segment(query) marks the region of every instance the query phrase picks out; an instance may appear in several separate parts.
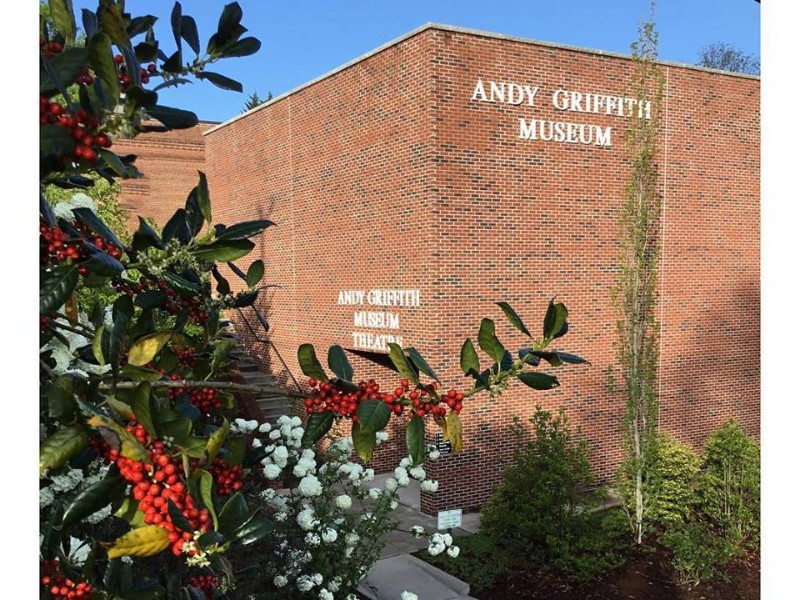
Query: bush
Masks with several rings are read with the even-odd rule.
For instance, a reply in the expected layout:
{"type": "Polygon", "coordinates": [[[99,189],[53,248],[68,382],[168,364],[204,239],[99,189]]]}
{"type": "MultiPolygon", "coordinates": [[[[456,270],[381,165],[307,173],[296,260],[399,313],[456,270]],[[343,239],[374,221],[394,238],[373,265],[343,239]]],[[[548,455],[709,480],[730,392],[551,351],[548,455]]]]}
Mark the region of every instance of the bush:
{"type": "MultiPolygon", "coordinates": [[[[692,519],[698,502],[696,482],[699,471],[701,459],[690,447],[662,432],[657,435],[652,462],[646,473],[643,487],[644,499],[644,521],[655,526],[668,527],[687,522],[692,519]]],[[[620,478],[620,489],[625,501],[625,507],[630,515],[634,511],[633,488],[629,480],[620,478]]]]}
{"type": "Polygon", "coordinates": [[[699,488],[704,518],[720,530],[723,536],[738,548],[757,545],[759,540],[760,512],[760,449],[756,442],[746,435],[740,424],[731,419],[710,436],[705,445],[703,469],[699,482],[699,488]]]}
{"type": "Polygon", "coordinates": [[[661,541],[663,545],[673,552],[672,564],[678,576],[679,583],[686,585],[696,585],[702,581],[717,578],[720,574],[720,568],[729,562],[734,553],[734,549],[732,545],[718,535],[709,524],[702,522],[692,522],[678,525],[670,529],[662,536],[661,541]]]}
{"type": "Polygon", "coordinates": [[[563,409],[556,417],[537,406],[535,414],[530,420],[534,427],[533,439],[523,444],[524,430],[518,418],[514,423],[513,431],[519,442],[511,465],[504,470],[501,482],[482,511],[482,530],[494,544],[506,550],[514,557],[552,568],[582,579],[591,578],[616,562],[616,538],[619,527],[602,527],[602,523],[610,524],[609,517],[584,510],[595,501],[586,491],[594,482],[588,455],[588,447],[585,441],[574,442],[563,409]]]}

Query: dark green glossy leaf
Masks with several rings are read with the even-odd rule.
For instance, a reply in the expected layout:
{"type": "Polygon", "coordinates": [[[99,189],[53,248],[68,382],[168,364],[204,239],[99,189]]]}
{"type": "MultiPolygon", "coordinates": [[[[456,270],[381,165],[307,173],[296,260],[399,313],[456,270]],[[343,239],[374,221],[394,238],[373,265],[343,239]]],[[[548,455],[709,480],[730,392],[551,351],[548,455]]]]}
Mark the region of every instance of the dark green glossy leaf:
{"type": "Polygon", "coordinates": [[[109,150],[100,148],[99,155],[104,165],[112,169],[119,177],[128,177],[128,169],[123,162],[122,162],[117,154],[109,150]]]}
{"type": "Polygon", "coordinates": [[[197,199],[197,187],[194,187],[188,195],[185,207],[187,222],[193,238],[201,231],[204,222],[204,218],[200,209],[199,203],[197,199]]]}
{"type": "Polygon", "coordinates": [[[234,57],[242,57],[252,55],[259,51],[261,43],[256,37],[248,37],[240,40],[224,49],[223,56],[227,58],[234,57]]]}
{"type": "Polygon", "coordinates": [[[345,380],[338,378],[334,378],[331,382],[336,388],[345,391],[349,393],[354,393],[359,391],[359,386],[353,382],[349,380],[345,380]]]}
{"type": "Polygon", "coordinates": [[[251,290],[253,291],[244,292],[238,295],[234,301],[234,308],[242,308],[253,305],[258,295],[258,290],[251,290]]]}
{"type": "Polygon", "coordinates": [[[217,292],[221,295],[227,295],[231,293],[230,285],[226,278],[220,273],[215,265],[212,269],[212,275],[217,283],[217,292]]]}
{"type": "Polygon", "coordinates": [[[98,249],[93,245],[86,243],[83,247],[89,252],[89,256],[81,263],[93,273],[101,277],[113,277],[119,275],[124,271],[124,267],[121,262],[105,252],[98,249]]]}
{"type": "Polygon", "coordinates": [[[211,464],[225,441],[230,431],[230,425],[227,419],[223,418],[223,424],[219,427],[209,436],[206,448],[206,457],[205,464],[211,464]]]}
{"type": "Polygon", "coordinates": [[[232,537],[237,540],[243,545],[247,545],[262,539],[273,530],[273,523],[266,517],[257,512],[233,533],[232,537]]]}
{"type": "Polygon", "coordinates": [[[69,86],[81,73],[83,68],[88,62],[87,49],[78,47],[70,47],[49,59],[42,57],[40,65],[40,94],[51,97],[57,93],[63,93],[62,86],[69,86]]]}
{"type": "Polygon", "coordinates": [[[477,375],[480,371],[480,363],[473,344],[470,339],[466,339],[460,351],[460,366],[465,375],[477,375]]]}
{"type": "Polygon", "coordinates": [[[193,127],[199,122],[196,114],[190,111],[158,105],[154,106],[146,109],[147,114],[160,122],[167,127],[173,129],[181,129],[193,127]]]}
{"type": "Polygon", "coordinates": [[[173,239],[177,239],[184,244],[188,243],[192,237],[192,233],[188,222],[186,210],[180,207],[174,214],[165,225],[163,229],[163,241],[168,242],[173,239]]]}
{"type": "Polygon", "coordinates": [[[207,470],[200,470],[198,486],[201,499],[211,515],[215,530],[219,529],[218,517],[213,502],[213,485],[214,487],[213,476],[207,470]]]}
{"type": "Polygon", "coordinates": [[[331,428],[334,421],[334,417],[333,413],[329,411],[318,413],[314,413],[310,415],[307,421],[301,442],[304,447],[310,447],[322,438],[331,428]]]}
{"type": "Polygon", "coordinates": [[[150,225],[140,216],[139,219],[139,228],[134,234],[132,244],[133,249],[138,252],[145,250],[150,247],[153,247],[161,249],[164,247],[160,237],[150,225]]]}
{"type": "Polygon", "coordinates": [[[125,247],[111,230],[90,208],[82,207],[77,208],[73,208],[72,211],[78,218],[82,222],[106,241],[113,243],[117,248],[121,249],[125,247]]]}
{"type": "Polygon", "coordinates": [[[502,360],[506,350],[497,338],[495,334],[495,325],[493,320],[486,318],[482,319],[478,336],[478,343],[481,349],[495,361],[499,364],[502,360]]]}
{"type": "Polygon", "coordinates": [[[192,251],[193,255],[200,259],[209,261],[224,262],[232,261],[242,257],[249,253],[256,245],[251,241],[244,238],[239,240],[218,240],[209,244],[195,247],[192,251]]]}
{"type": "Polygon", "coordinates": [[[232,350],[235,348],[236,344],[234,340],[223,340],[217,344],[214,350],[211,366],[211,373],[216,372],[219,367],[225,364],[232,350]]]}
{"type": "Polygon", "coordinates": [[[424,373],[429,377],[438,382],[439,380],[435,373],[422,356],[415,348],[409,346],[406,350],[412,362],[420,372],[424,373]]]}
{"type": "Polygon", "coordinates": [[[329,348],[328,355],[328,364],[330,369],[341,379],[352,381],[354,372],[352,367],[347,358],[345,352],[341,346],[337,345],[334,345],[329,348]]]}
{"type": "Polygon", "coordinates": [[[181,445],[189,436],[191,432],[193,424],[191,420],[187,418],[182,417],[180,418],[168,421],[158,424],[157,428],[160,438],[167,436],[174,438],[174,443],[181,445]]]}
{"type": "Polygon", "coordinates": [[[78,267],[74,264],[62,264],[46,272],[42,273],[40,279],[40,314],[45,315],[56,310],[64,304],[76,286],[79,278],[78,267]]]}
{"type": "Polygon", "coordinates": [[[153,416],[156,408],[155,399],[152,394],[152,387],[149,382],[144,381],[137,386],[130,403],[137,420],[145,429],[149,435],[151,439],[158,439],[158,432],[154,423],[153,416]]]}
{"type": "Polygon", "coordinates": [[[143,63],[155,62],[158,55],[158,43],[154,41],[144,41],[137,44],[134,48],[134,52],[137,60],[143,63]]]}
{"type": "Polygon", "coordinates": [[[127,29],[128,35],[133,38],[149,31],[158,20],[158,18],[152,15],[145,15],[143,16],[131,18],[128,24],[127,29]]]}
{"type": "Polygon", "coordinates": [[[40,448],[39,457],[39,474],[43,475],[52,470],[60,467],[87,445],[88,441],[88,436],[85,430],[79,426],[70,426],[60,428],[47,438],[40,448]]]}
{"type": "Polygon", "coordinates": [[[219,241],[224,240],[228,241],[246,239],[254,236],[260,233],[267,228],[276,225],[271,221],[264,219],[238,223],[230,227],[226,228],[216,236],[219,241]]]}
{"type": "Polygon", "coordinates": [[[250,516],[246,501],[241,493],[237,492],[229,498],[222,509],[219,514],[219,525],[218,530],[227,537],[236,529],[242,525],[247,519],[250,516]]]}
{"type": "MultiPolygon", "coordinates": [[[[182,8],[180,3],[176,1],[171,12],[170,21],[174,39],[180,57],[181,49],[181,24],[182,8]]],[[[179,58],[178,62],[180,62],[179,58]]]]}
{"type": "Polygon", "coordinates": [[[320,381],[327,381],[328,377],[318,360],[313,345],[309,344],[302,344],[298,349],[298,360],[301,370],[307,377],[316,379],[320,381]]]}
{"type": "Polygon", "coordinates": [[[225,456],[226,463],[230,466],[240,465],[247,451],[247,438],[241,437],[231,437],[226,442],[225,446],[230,454],[225,456]]]}
{"type": "Polygon", "coordinates": [[[497,304],[502,310],[510,323],[517,329],[529,337],[533,337],[521,319],[513,309],[507,302],[498,302],[497,304]]]}
{"type": "Polygon", "coordinates": [[[411,419],[407,427],[406,434],[406,441],[408,451],[413,463],[412,466],[417,466],[422,464],[425,459],[425,433],[424,422],[418,415],[414,414],[411,419]]]}
{"type": "Polygon", "coordinates": [[[205,173],[198,171],[199,179],[198,185],[196,187],[196,196],[199,207],[204,219],[210,224],[212,221],[212,217],[210,199],[210,194],[207,179],[205,173]]]}
{"type": "MultiPolygon", "coordinates": [[[[171,287],[185,296],[193,296],[202,293],[201,287],[185,278],[171,272],[165,272],[163,277],[170,283],[171,287]]],[[[176,324],[176,330],[180,330],[179,329],[176,324]]]]}
{"type": "MultiPolygon", "coordinates": [[[[225,542],[225,536],[217,531],[208,531],[198,538],[198,545],[203,549],[207,548],[216,544],[221,544],[225,542]]],[[[202,600],[206,600],[205,595],[201,595],[202,600]]]]}
{"type": "Polygon", "coordinates": [[[197,78],[207,80],[214,85],[222,89],[235,91],[241,93],[243,90],[242,83],[217,73],[205,71],[197,74],[197,78]]]}
{"type": "Polygon", "coordinates": [[[49,12],[56,29],[65,39],[70,46],[75,41],[76,27],[71,0],[48,0],[49,12]]]}
{"type": "Polygon", "coordinates": [[[68,129],[54,124],[47,124],[39,127],[40,146],[40,156],[61,156],[70,155],[75,147],[75,141],[68,129]]]}
{"type": "Polygon", "coordinates": [[[134,304],[138,307],[145,309],[157,308],[165,305],[168,299],[167,295],[159,290],[147,290],[137,295],[134,304]]]}
{"type": "Polygon", "coordinates": [[[354,447],[358,456],[364,463],[368,463],[372,457],[376,443],[376,434],[373,432],[366,432],[362,431],[360,425],[354,422],[352,428],[352,436],[354,447]]]}
{"type": "Polygon", "coordinates": [[[68,376],[60,376],[53,380],[47,387],[46,392],[48,415],[52,418],[62,420],[74,412],[76,405],[74,395],[74,386],[72,378],[68,376]]]}
{"type": "Polygon", "coordinates": [[[128,324],[134,312],[134,308],[131,300],[128,296],[124,295],[118,298],[114,303],[112,311],[112,317],[113,325],[110,332],[109,349],[107,356],[108,362],[113,365],[118,365],[121,357],[123,339],[126,333],[128,324]]]}
{"type": "Polygon", "coordinates": [[[361,433],[375,433],[383,429],[388,423],[392,413],[391,409],[386,403],[381,400],[367,400],[359,405],[357,409],[357,413],[359,420],[361,433]]]}
{"type": "Polygon", "coordinates": [[[523,372],[518,375],[518,378],[524,383],[530,387],[537,390],[548,390],[559,386],[559,384],[556,377],[544,373],[536,372],[523,372]]]}
{"type": "Polygon", "coordinates": [[[403,378],[407,379],[412,383],[412,387],[416,387],[419,383],[418,375],[411,366],[406,357],[401,347],[395,343],[389,343],[390,352],[389,353],[389,357],[397,370],[403,378]]]}
{"type": "Polygon", "coordinates": [[[252,288],[258,284],[263,277],[265,268],[263,261],[259,259],[253,262],[248,269],[246,276],[246,282],[249,288],[252,288]]]}
{"type": "Polygon", "coordinates": [[[224,7],[219,20],[216,34],[220,43],[224,45],[228,43],[231,39],[235,39],[234,37],[239,28],[242,16],[242,11],[237,1],[228,4],[224,7]]]}
{"type": "Polygon", "coordinates": [[[99,24],[97,16],[93,11],[83,8],[81,10],[82,22],[85,36],[89,40],[98,30],[99,24]]]}
{"type": "Polygon", "coordinates": [[[127,487],[127,482],[120,476],[116,474],[95,483],[81,491],[68,506],[64,513],[61,524],[61,528],[66,528],[73,524],[78,522],[100,510],[109,504],[121,500],[127,487]]]}
{"type": "Polygon", "coordinates": [[[130,46],[130,39],[119,7],[115,2],[100,2],[99,13],[99,20],[102,31],[108,34],[114,44],[120,47],[126,47],[130,46]]]}
{"type": "Polygon", "coordinates": [[[566,306],[562,303],[554,303],[555,298],[550,300],[543,324],[543,335],[546,340],[551,340],[561,336],[565,333],[564,327],[566,323],[568,312],[566,306]]]}
{"type": "Polygon", "coordinates": [[[242,468],[248,468],[258,463],[267,456],[266,446],[261,446],[254,449],[247,454],[242,461],[242,468]]]}
{"type": "Polygon", "coordinates": [[[172,523],[182,531],[191,533],[195,532],[193,527],[184,515],[175,505],[172,500],[168,500],[168,513],[171,519],[172,523]]]}
{"type": "Polygon", "coordinates": [[[195,21],[192,16],[185,15],[181,17],[180,31],[183,38],[195,53],[195,54],[199,54],[200,47],[197,26],[195,21]]]}
{"type": "Polygon", "coordinates": [[[104,93],[109,95],[115,105],[120,93],[120,89],[119,76],[113,58],[111,38],[106,33],[100,32],[89,39],[87,45],[89,64],[103,83],[103,87],[104,93]]]}

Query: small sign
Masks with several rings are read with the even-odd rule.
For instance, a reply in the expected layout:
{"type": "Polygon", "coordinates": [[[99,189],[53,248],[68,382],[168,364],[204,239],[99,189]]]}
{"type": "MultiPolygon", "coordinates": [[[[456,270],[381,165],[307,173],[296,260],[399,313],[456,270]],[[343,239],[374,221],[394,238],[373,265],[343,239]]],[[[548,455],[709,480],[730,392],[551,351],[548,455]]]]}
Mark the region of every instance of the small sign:
{"type": "Polygon", "coordinates": [[[455,510],[443,511],[438,511],[438,529],[441,530],[460,527],[462,522],[462,509],[453,509],[455,510]]]}
{"type": "Polygon", "coordinates": [[[442,433],[436,433],[434,441],[436,448],[440,453],[441,457],[450,454],[452,451],[452,444],[450,440],[445,440],[442,433]]]}

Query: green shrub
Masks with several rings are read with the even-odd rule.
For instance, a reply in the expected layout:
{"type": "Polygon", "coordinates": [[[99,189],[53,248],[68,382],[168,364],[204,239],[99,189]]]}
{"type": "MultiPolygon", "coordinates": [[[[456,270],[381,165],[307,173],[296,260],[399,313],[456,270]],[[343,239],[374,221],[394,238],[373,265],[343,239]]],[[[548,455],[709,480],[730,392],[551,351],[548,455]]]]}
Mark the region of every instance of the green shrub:
{"type": "Polygon", "coordinates": [[[759,540],[760,514],[760,450],[758,444],[746,434],[740,424],[731,419],[711,435],[705,443],[703,469],[699,482],[699,492],[702,502],[703,517],[720,530],[726,539],[738,548],[757,545],[759,540]]]}
{"type": "Polygon", "coordinates": [[[511,465],[503,471],[502,480],[482,510],[482,530],[494,544],[510,553],[512,557],[555,569],[582,579],[591,578],[616,561],[604,559],[615,555],[616,534],[601,525],[608,517],[585,510],[596,500],[585,492],[594,483],[586,441],[573,441],[567,418],[561,410],[556,417],[538,407],[530,422],[534,425],[533,438],[523,444],[524,429],[519,419],[514,419],[513,430],[518,442],[511,465]]]}
{"type": "Polygon", "coordinates": [[[720,574],[720,568],[729,562],[735,551],[734,547],[723,538],[718,535],[708,523],[698,521],[676,525],[668,530],[661,538],[661,543],[673,553],[672,563],[678,576],[679,583],[686,585],[696,585],[702,581],[718,578],[720,574]]]}
{"type": "MultiPolygon", "coordinates": [[[[692,520],[698,501],[696,485],[701,459],[690,446],[679,441],[665,433],[661,432],[657,435],[652,462],[646,471],[643,484],[644,504],[644,521],[654,526],[669,527],[692,520]]],[[[627,511],[631,514],[634,510],[633,489],[628,479],[620,478],[620,489],[624,499],[627,511]]]]}

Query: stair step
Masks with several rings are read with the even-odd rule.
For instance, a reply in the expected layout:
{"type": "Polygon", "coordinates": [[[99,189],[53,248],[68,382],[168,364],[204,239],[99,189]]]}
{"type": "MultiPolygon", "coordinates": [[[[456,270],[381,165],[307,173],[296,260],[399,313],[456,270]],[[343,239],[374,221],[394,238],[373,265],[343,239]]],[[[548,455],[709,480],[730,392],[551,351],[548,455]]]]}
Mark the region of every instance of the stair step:
{"type": "Polygon", "coordinates": [[[238,361],[238,368],[241,373],[245,373],[256,372],[259,370],[259,366],[257,363],[251,362],[238,361]]]}

